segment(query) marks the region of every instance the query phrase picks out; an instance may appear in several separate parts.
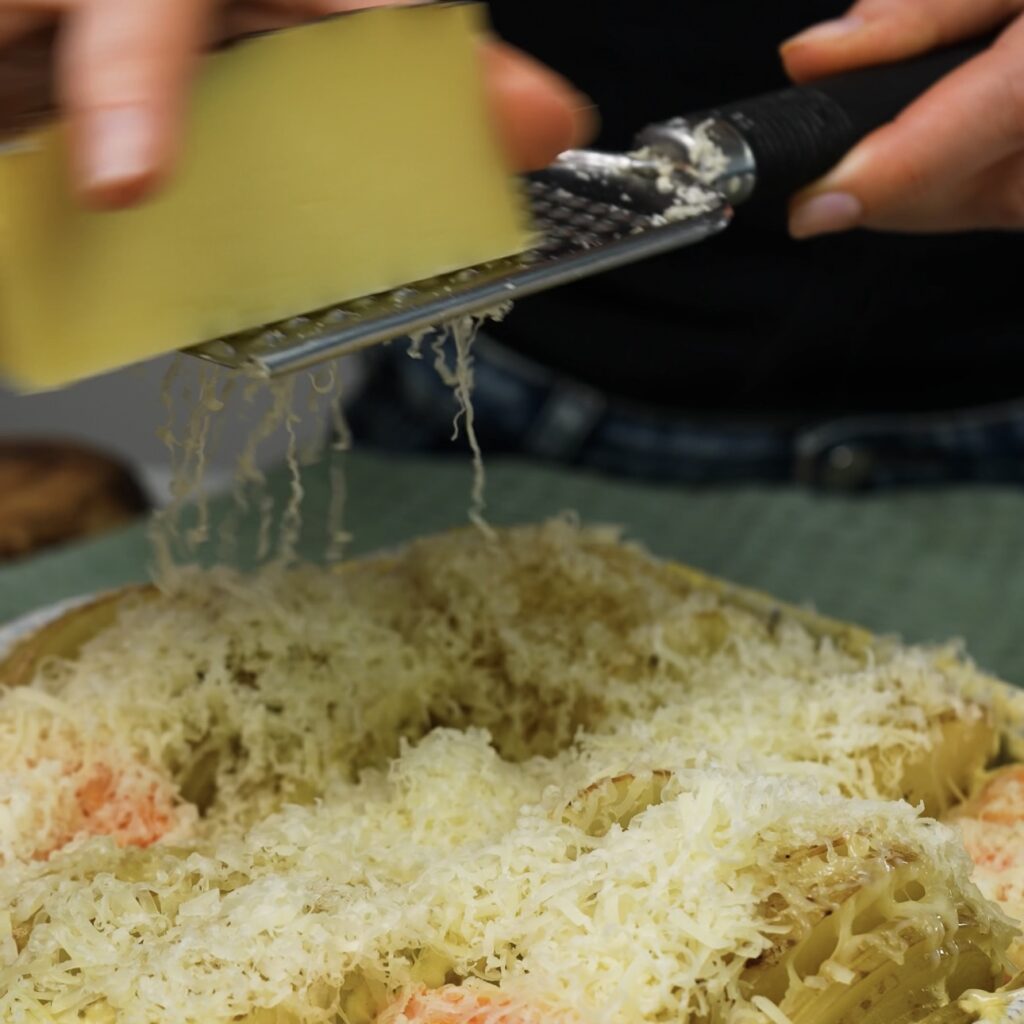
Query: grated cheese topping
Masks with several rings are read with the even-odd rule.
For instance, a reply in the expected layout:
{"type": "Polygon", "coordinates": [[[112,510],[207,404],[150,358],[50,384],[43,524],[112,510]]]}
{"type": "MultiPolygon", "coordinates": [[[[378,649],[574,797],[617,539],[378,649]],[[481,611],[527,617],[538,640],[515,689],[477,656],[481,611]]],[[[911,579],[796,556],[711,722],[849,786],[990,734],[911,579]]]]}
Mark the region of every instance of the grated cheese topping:
{"type": "MultiPolygon", "coordinates": [[[[794,617],[764,618],[688,581],[610,532],[561,521],[491,534],[469,531],[415,543],[391,560],[352,564],[343,571],[272,568],[250,577],[224,570],[179,572],[156,599],[127,599],[119,618],[71,660],[49,660],[30,684],[0,695],[0,1020],[15,1022],[364,1022],[409,1020],[409,1007],[476,1000],[472,1023],[623,1024],[709,1018],[732,1024],[787,1018],[750,980],[865,885],[910,864],[918,890],[899,905],[903,931],[939,950],[964,921],[996,962],[1012,938],[1009,924],[969,882],[970,862],[956,833],[900,799],[921,767],[935,790],[953,784],[933,764],[953,721],[980,730],[983,762],[991,742],[990,708],[963,693],[974,671],[949,652],[893,646],[865,651],[817,636],[794,617]]],[[[851,977],[865,937],[849,934],[806,986],[851,977]]]]}

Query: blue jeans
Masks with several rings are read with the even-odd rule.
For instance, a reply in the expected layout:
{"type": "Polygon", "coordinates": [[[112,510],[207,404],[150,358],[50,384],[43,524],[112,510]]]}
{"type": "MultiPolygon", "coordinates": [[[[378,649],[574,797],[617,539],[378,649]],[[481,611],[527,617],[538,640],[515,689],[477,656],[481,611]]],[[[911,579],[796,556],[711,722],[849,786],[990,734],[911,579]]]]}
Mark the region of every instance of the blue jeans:
{"type": "MultiPolygon", "coordinates": [[[[923,414],[872,414],[798,423],[721,421],[619,402],[506,350],[484,335],[473,347],[475,427],[485,455],[515,455],[646,480],[694,483],[790,481],[835,490],[961,482],[1024,482],[1024,400],[988,407],[923,414]]],[[[398,452],[453,453],[452,424],[457,407],[451,389],[439,379],[428,348],[420,361],[410,358],[401,342],[373,352],[367,385],[349,409],[349,419],[359,444],[398,452]]]]}

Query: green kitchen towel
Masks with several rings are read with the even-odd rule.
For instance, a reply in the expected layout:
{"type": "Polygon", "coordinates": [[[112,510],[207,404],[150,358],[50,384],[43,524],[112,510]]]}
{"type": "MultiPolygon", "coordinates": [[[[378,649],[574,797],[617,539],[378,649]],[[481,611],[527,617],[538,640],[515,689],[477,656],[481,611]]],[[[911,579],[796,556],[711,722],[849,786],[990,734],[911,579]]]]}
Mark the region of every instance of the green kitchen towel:
{"type": "MultiPolygon", "coordinates": [[[[571,509],[587,521],[615,522],[655,552],[835,616],[914,641],[962,638],[981,665],[1009,680],[1024,683],[1024,630],[1018,616],[1024,607],[1024,490],[971,487],[857,496],[824,495],[793,487],[684,488],[643,485],[494,457],[488,460],[488,517],[496,524],[533,521],[571,509]]],[[[358,452],[343,456],[348,494],[345,524],[354,537],[351,554],[383,548],[466,521],[471,477],[465,461],[394,457],[358,452]]],[[[0,570],[0,622],[67,597],[146,578],[151,557],[145,526],[136,526],[95,540],[47,553],[0,570]]],[[[301,552],[307,557],[322,558],[330,490],[326,464],[305,471],[301,552]]],[[[240,552],[250,559],[257,546],[258,517],[251,512],[230,530],[240,552]]],[[[272,473],[269,490],[280,512],[291,483],[284,469],[272,473]]],[[[233,504],[224,496],[213,503],[214,535],[233,504]]],[[[211,542],[204,557],[215,559],[217,545],[211,542]]]]}

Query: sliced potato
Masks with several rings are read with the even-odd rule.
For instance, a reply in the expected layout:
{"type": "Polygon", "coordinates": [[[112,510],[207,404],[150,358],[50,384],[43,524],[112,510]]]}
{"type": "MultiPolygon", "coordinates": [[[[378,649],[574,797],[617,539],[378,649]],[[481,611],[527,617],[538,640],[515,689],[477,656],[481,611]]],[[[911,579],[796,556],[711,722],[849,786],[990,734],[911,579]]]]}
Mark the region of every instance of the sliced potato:
{"type": "Polygon", "coordinates": [[[910,1024],[923,1014],[943,1008],[969,988],[991,987],[996,982],[991,961],[982,948],[972,942],[979,937],[962,928],[953,940],[937,949],[932,941],[925,939],[909,948],[900,963],[890,958],[873,969],[863,971],[860,979],[849,985],[833,984],[820,993],[805,992],[799,1001],[784,1000],[782,1008],[793,1024],[910,1024]]]}
{"type": "Polygon", "coordinates": [[[347,1024],[372,1024],[387,1006],[391,996],[382,980],[368,976],[354,974],[347,979],[340,992],[340,1020],[347,1024]]]}
{"type": "Polygon", "coordinates": [[[949,716],[934,725],[935,743],[925,756],[907,766],[900,783],[900,795],[913,804],[923,803],[926,815],[940,818],[971,793],[986,767],[999,751],[1000,735],[991,715],[979,708],[976,717],[969,718],[949,716]]]}
{"type": "Polygon", "coordinates": [[[825,912],[816,925],[790,946],[781,946],[777,954],[751,965],[744,976],[752,996],[760,996],[777,1005],[793,1024],[908,1024],[929,1012],[947,1005],[971,987],[993,988],[998,982],[993,937],[965,920],[944,933],[935,934],[941,920],[927,909],[918,917],[893,914],[893,907],[928,899],[929,893],[919,876],[922,865],[901,862],[853,893],[835,912],[825,912]]]}
{"type": "Polygon", "coordinates": [[[634,818],[648,808],[661,802],[664,790],[671,777],[668,771],[654,771],[640,774],[627,773],[611,778],[601,779],[580,792],[577,796],[561,813],[562,820],[581,829],[589,835],[598,838],[607,834],[615,824],[626,829],[634,818]]]}

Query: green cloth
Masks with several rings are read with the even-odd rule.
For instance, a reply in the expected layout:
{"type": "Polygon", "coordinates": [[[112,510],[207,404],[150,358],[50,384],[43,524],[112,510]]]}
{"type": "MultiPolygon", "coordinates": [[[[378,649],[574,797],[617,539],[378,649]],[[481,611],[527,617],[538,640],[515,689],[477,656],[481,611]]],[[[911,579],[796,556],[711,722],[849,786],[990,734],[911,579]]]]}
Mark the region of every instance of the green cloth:
{"type": "MultiPolygon", "coordinates": [[[[655,552],[835,616],[914,641],[963,638],[981,666],[1009,680],[1024,683],[1024,630],[1019,617],[1024,606],[1024,490],[985,488],[946,489],[864,496],[826,496],[791,487],[682,488],[641,485],[536,465],[488,459],[488,517],[496,524],[532,521],[566,510],[575,510],[587,521],[616,522],[655,552]]],[[[352,554],[374,550],[465,522],[471,478],[465,462],[389,457],[359,452],[345,456],[349,494],[345,526],[355,535],[352,554]]],[[[151,554],[145,528],[141,525],[0,569],[0,622],[69,596],[145,579],[151,554]]],[[[303,516],[308,527],[299,549],[310,558],[322,556],[329,487],[324,467],[306,471],[303,516]]],[[[240,550],[253,551],[257,527],[251,516],[236,532],[240,550]]],[[[271,476],[271,492],[281,499],[288,487],[287,475],[280,470],[271,476]]],[[[215,502],[215,519],[229,505],[228,498],[215,502]]]]}

